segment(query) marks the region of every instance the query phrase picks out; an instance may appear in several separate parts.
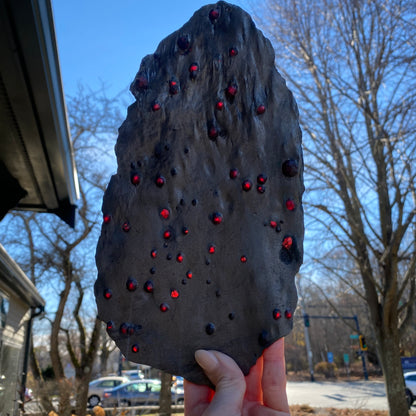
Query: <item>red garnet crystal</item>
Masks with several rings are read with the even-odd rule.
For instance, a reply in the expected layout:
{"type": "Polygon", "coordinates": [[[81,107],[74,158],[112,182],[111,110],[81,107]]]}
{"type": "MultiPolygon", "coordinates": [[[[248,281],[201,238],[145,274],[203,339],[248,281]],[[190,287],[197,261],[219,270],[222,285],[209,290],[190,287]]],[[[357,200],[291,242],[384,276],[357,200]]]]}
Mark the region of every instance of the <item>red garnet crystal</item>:
{"type": "Polygon", "coordinates": [[[285,176],[289,177],[293,177],[297,175],[299,170],[297,161],[292,159],[289,159],[284,162],[282,166],[282,171],[285,176]]]}
{"type": "Polygon", "coordinates": [[[291,246],[292,248],[293,241],[292,237],[285,237],[282,243],[282,245],[286,250],[290,250],[291,246]]]}
{"type": "Polygon", "coordinates": [[[170,292],[171,298],[173,298],[175,299],[179,297],[179,292],[175,289],[171,289],[171,294],[170,292]]]}
{"type": "Polygon", "coordinates": [[[231,97],[235,97],[236,93],[237,95],[238,88],[236,84],[231,84],[227,87],[226,91],[227,95],[231,97]]]}
{"type": "Polygon", "coordinates": [[[215,245],[209,245],[208,250],[210,254],[214,254],[216,250],[216,249],[215,245]]]}
{"type": "Polygon", "coordinates": [[[256,108],[258,109],[256,110],[258,115],[259,115],[263,114],[266,110],[266,109],[264,105],[260,105],[256,108]]]}
{"type": "Polygon", "coordinates": [[[191,79],[195,79],[197,75],[199,68],[198,64],[197,63],[193,63],[189,68],[190,75],[191,79]]]}
{"type": "Polygon", "coordinates": [[[189,233],[189,229],[187,227],[183,227],[182,229],[182,233],[185,235],[188,235],[189,233]]]}
{"type": "Polygon", "coordinates": [[[139,345],[135,344],[134,344],[131,349],[132,349],[133,354],[134,353],[138,353],[139,351],[139,345]]]}
{"type": "Polygon", "coordinates": [[[182,263],[184,259],[184,255],[181,253],[179,253],[176,258],[177,262],[182,263]]]}
{"type": "Polygon", "coordinates": [[[139,174],[137,173],[132,173],[131,178],[131,182],[133,185],[137,185],[139,184],[141,179],[139,174]]]}
{"type": "Polygon", "coordinates": [[[234,168],[233,167],[230,171],[229,175],[231,179],[233,179],[237,178],[238,174],[239,174],[238,169],[234,168]]]}
{"type": "Polygon", "coordinates": [[[272,228],[276,228],[277,226],[277,222],[273,220],[270,221],[270,225],[272,228]]]}
{"type": "Polygon", "coordinates": [[[162,303],[160,306],[160,311],[165,312],[167,312],[169,309],[169,305],[165,303],[162,303]]]}
{"type": "Polygon", "coordinates": [[[212,9],[209,13],[209,17],[212,23],[213,23],[219,18],[220,14],[220,13],[219,9],[215,8],[217,9],[212,9]]]}
{"type": "Polygon", "coordinates": [[[286,202],[286,207],[289,211],[293,211],[295,208],[295,204],[293,200],[292,199],[288,199],[286,202]]]}
{"type": "Polygon", "coordinates": [[[135,88],[139,90],[144,90],[148,88],[148,80],[146,76],[142,74],[140,74],[136,79],[134,83],[135,88]]]}
{"type": "Polygon", "coordinates": [[[285,311],[285,315],[286,319],[291,319],[293,315],[291,309],[290,311],[289,309],[285,311]]]}
{"type": "Polygon", "coordinates": [[[169,210],[165,208],[160,211],[160,216],[165,219],[168,219],[170,215],[170,211],[169,210]]]}
{"type": "Polygon", "coordinates": [[[128,221],[127,221],[123,223],[122,228],[124,232],[128,232],[130,229],[130,225],[128,221]]]}
{"type": "Polygon", "coordinates": [[[257,180],[258,184],[265,184],[267,180],[267,176],[263,174],[260,174],[257,176],[257,180]]]}
{"type": "Polygon", "coordinates": [[[224,102],[222,101],[217,101],[216,105],[216,109],[221,111],[222,109],[223,111],[224,106],[224,102]]]}
{"type": "Polygon", "coordinates": [[[265,187],[262,185],[258,185],[257,187],[257,191],[262,194],[265,192],[265,187]]]}
{"type": "Polygon", "coordinates": [[[244,255],[243,254],[240,258],[240,260],[242,263],[246,263],[247,261],[247,257],[244,255]]]}
{"type": "Polygon", "coordinates": [[[188,271],[186,274],[186,275],[188,279],[192,279],[193,275],[192,271],[188,271]]]}
{"type": "Polygon", "coordinates": [[[151,282],[150,280],[145,282],[143,288],[145,292],[149,293],[153,293],[154,289],[154,285],[152,281],[151,282]]]}
{"type": "Polygon", "coordinates": [[[223,217],[221,213],[216,212],[212,214],[212,220],[213,224],[217,225],[222,223],[223,217]]]}
{"type": "Polygon", "coordinates": [[[157,256],[157,250],[155,249],[154,248],[151,252],[151,256],[152,258],[156,258],[157,256]]]}
{"type": "Polygon", "coordinates": [[[126,286],[129,291],[134,291],[138,288],[137,287],[138,284],[136,280],[132,278],[129,278],[126,283],[126,286]]]}
{"type": "Polygon", "coordinates": [[[107,299],[107,300],[112,298],[112,291],[109,289],[105,289],[103,293],[104,298],[107,299]]]}
{"type": "Polygon", "coordinates": [[[252,186],[252,184],[250,180],[245,180],[242,184],[242,189],[247,192],[247,191],[251,190],[252,186]]]}
{"type": "Polygon", "coordinates": [[[229,55],[230,57],[234,57],[238,55],[238,49],[234,47],[233,47],[229,49],[229,55]]]}
{"type": "Polygon", "coordinates": [[[126,335],[128,334],[129,330],[129,325],[125,323],[122,323],[120,327],[120,330],[121,334],[126,335]]]}
{"type": "Polygon", "coordinates": [[[154,101],[156,102],[153,102],[152,107],[152,111],[156,112],[157,111],[161,109],[161,105],[158,101],[154,101]]]}
{"type": "Polygon", "coordinates": [[[158,187],[162,187],[165,183],[165,178],[162,176],[158,176],[156,179],[156,184],[158,187]]]}
{"type": "Polygon", "coordinates": [[[217,138],[219,134],[219,132],[217,128],[213,125],[209,127],[208,131],[208,135],[211,140],[213,140],[217,138]]]}
{"type": "Polygon", "coordinates": [[[179,84],[175,79],[171,79],[169,82],[169,92],[171,95],[175,95],[178,94],[180,89],[179,84]]]}
{"type": "Polygon", "coordinates": [[[164,239],[170,239],[172,235],[171,231],[169,230],[165,230],[163,234],[164,239]]]}
{"type": "Polygon", "coordinates": [[[109,224],[111,220],[111,215],[106,214],[104,215],[103,216],[103,220],[104,224],[109,224]]]}
{"type": "Polygon", "coordinates": [[[281,312],[279,309],[274,309],[273,312],[273,318],[276,320],[280,319],[282,317],[281,312]]]}
{"type": "Polygon", "coordinates": [[[107,330],[111,330],[114,328],[114,324],[113,321],[108,321],[106,325],[107,330]]]}

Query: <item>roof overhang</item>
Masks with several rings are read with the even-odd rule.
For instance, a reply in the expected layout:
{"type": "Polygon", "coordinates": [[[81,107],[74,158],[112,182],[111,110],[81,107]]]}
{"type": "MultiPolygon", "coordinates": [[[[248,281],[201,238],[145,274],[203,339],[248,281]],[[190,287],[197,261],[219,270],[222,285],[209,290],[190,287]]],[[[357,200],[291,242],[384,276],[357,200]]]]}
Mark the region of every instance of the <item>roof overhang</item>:
{"type": "Polygon", "coordinates": [[[59,65],[52,12],[50,0],[17,1],[13,0],[0,0],[0,185],[2,192],[0,199],[0,220],[11,209],[16,209],[55,213],[70,225],[74,227],[76,202],[79,194],[77,175],[70,138],[59,65]]]}

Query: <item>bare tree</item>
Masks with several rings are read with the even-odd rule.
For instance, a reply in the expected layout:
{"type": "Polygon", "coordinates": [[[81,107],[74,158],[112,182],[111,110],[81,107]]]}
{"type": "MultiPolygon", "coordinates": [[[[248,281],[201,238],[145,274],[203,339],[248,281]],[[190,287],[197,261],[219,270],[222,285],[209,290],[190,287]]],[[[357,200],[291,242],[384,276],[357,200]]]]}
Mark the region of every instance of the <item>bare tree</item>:
{"type": "MultiPolygon", "coordinates": [[[[299,105],[304,136],[306,193],[305,210],[309,220],[306,244],[309,255],[324,265],[334,250],[343,250],[350,261],[339,265],[340,271],[352,262],[361,279],[361,287],[354,286],[356,297],[368,306],[384,376],[391,415],[404,415],[408,413],[400,357],[400,339],[412,319],[416,290],[416,192],[415,187],[416,165],[416,117],[415,104],[416,92],[415,3],[410,0],[320,0],[309,2],[298,0],[267,0],[265,8],[258,12],[258,20],[272,38],[276,52],[277,66],[293,91],[299,105]]],[[[339,273],[347,283],[348,271],[339,273]]]]}
{"type": "MultiPolygon", "coordinates": [[[[99,350],[98,346],[102,324],[96,317],[96,307],[92,289],[96,276],[94,254],[101,223],[100,209],[102,194],[111,171],[114,167],[111,157],[116,130],[121,120],[118,110],[118,102],[114,99],[108,99],[102,90],[95,92],[80,87],[78,94],[74,97],[69,97],[68,106],[73,148],[79,177],[80,199],[78,203],[76,228],[72,230],[55,216],[40,214],[12,213],[6,220],[5,226],[11,238],[5,244],[18,260],[42,293],[46,293],[46,306],[47,318],[50,322],[49,345],[50,361],[60,394],[61,392],[59,414],[63,416],[70,415],[72,409],[69,404],[69,397],[74,391],[76,402],[75,409],[77,416],[82,416],[86,413],[88,388],[95,358],[99,350]],[[65,375],[65,364],[71,364],[75,371],[75,381],[72,389],[65,375]],[[27,239],[20,232],[22,221],[27,239]]],[[[53,404],[44,399],[43,404],[50,411],[53,404]]]]}

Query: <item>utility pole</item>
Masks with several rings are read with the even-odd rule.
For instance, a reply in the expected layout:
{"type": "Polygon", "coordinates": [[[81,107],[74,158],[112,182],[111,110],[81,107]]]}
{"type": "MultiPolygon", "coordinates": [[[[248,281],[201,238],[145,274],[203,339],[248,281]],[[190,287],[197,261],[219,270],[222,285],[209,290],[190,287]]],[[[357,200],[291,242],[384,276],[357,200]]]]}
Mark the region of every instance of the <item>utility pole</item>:
{"type": "Polygon", "coordinates": [[[298,287],[299,301],[301,308],[302,315],[304,319],[304,333],[306,349],[309,367],[311,383],[315,381],[314,375],[313,362],[313,356],[311,348],[310,340],[309,335],[309,328],[306,324],[307,319],[309,320],[308,316],[305,310],[305,304],[301,287],[300,276],[298,276],[298,287]]]}

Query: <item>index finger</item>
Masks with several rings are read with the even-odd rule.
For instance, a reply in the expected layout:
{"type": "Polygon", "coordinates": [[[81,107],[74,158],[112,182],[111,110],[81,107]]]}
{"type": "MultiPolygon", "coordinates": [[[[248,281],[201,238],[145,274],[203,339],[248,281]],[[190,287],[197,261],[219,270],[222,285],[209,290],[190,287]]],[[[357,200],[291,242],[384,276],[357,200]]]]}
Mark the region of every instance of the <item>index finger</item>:
{"type": "Polygon", "coordinates": [[[286,392],[286,376],[284,350],[284,338],[281,338],[265,350],[263,354],[263,362],[264,362],[262,383],[263,393],[263,399],[264,405],[272,409],[288,413],[290,412],[286,392]]]}

